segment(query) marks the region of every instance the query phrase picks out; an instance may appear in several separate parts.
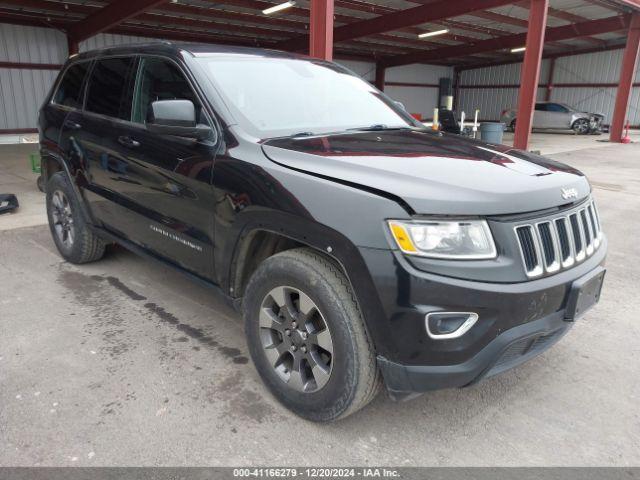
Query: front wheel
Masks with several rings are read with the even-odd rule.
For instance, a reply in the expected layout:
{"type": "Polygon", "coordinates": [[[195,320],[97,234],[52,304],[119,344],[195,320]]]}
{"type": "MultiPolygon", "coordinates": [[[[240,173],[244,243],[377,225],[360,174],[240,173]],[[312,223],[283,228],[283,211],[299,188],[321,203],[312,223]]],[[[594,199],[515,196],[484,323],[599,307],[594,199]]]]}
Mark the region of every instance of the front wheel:
{"type": "Polygon", "coordinates": [[[572,124],[572,129],[576,134],[581,135],[585,135],[589,133],[590,127],[589,121],[586,119],[578,119],[572,124]]]}
{"type": "Polygon", "coordinates": [[[297,415],[313,421],[326,422],[343,418],[368,404],[376,395],[380,382],[374,351],[353,293],[345,276],[331,260],[309,249],[297,249],[280,253],[265,260],[252,276],[245,293],[243,304],[246,334],[252,359],[264,383],[278,400],[297,415]]]}

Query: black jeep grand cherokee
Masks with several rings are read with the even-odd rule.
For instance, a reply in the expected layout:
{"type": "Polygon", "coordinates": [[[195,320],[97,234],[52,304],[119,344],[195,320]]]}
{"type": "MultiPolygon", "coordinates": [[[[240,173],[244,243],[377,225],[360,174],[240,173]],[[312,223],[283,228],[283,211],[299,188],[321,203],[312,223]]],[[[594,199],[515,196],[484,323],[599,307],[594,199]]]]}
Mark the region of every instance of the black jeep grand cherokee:
{"type": "Polygon", "coordinates": [[[271,392],[293,412],[317,422],[342,418],[369,403],[382,384],[397,399],[433,389],[465,386],[521,363],[547,349],[567,331],[573,320],[598,300],[607,245],[586,178],[573,168],[526,152],[427,130],[384,94],[339,65],[280,52],[241,48],[163,44],[104,49],[75,56],[67,62],[40,113],[40,135],[50,229],[62,257],[77,264],[101,259],[108,243],[115,242],[176,267],[224,294],[244,315],[248,346],[257,369],[271,392]]]}

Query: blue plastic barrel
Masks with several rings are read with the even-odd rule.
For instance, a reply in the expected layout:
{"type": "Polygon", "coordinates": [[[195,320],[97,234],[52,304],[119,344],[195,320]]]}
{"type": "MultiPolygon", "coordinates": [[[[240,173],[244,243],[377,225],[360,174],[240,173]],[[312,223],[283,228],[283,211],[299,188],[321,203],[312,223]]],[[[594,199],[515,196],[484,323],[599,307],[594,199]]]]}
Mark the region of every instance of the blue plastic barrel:
{"type": "Polygon", "coordinates": [[[503,140],[503,135],[505,127],[505,124],[500,122],[484,122],[480,124],[480,129],[481,139],[485,142],[495,144],[501,144],[503,140]]]}

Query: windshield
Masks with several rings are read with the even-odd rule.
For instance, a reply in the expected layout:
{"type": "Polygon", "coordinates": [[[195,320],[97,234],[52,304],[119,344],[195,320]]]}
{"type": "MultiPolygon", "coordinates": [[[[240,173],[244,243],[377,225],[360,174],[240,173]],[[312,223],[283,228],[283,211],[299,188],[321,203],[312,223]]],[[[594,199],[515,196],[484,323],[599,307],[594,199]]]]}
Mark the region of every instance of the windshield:
{"type": "Polygon", "coordinates": [[[384,128],[403,128],[420,126],[407,113],[365,81],[340,66],[325,62],[299,59],[273,58],[233,55],[235,56],[201,57],[197,59],[204,67],[206,73],[242,127],[255,137],[267,138],[300,134],[308,135],[371,127],[384,128]]]}

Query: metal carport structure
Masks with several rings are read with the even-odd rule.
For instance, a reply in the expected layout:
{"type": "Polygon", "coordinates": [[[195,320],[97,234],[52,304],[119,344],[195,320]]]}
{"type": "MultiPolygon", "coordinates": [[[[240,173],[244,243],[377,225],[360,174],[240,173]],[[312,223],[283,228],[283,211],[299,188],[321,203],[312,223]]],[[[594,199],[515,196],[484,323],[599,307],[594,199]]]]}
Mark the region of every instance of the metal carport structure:
{"type": "MultiPolygon", "coordinates": [[[[308,0],[295,2],[272,15],[263,11],[283,2],[275,0],[0,0],[0,22],[23,25],[44,26],[63,31],[67,37],[70,55],[77,52],[81,41],[100,33],[116,33],[173,40],[248,45],[309,53],[316,57],[330,59],[335,55],[342,58],[366,60],[376,63],[376,85],[384,90],[386,70],[393,67],[418,63],[454,66],[456,72],[475,67],[523,61],[518,100],[518,118],[514,146],[527,149],[531,131],[531,121],[538,88],[542,58],[555,58],[565,55],[624,48],[610,133],[610,141],[619,142],[622,137],[640,46],[640,0],[388,0],[308,0]],[[514,55],[513,49],[524,50],[523,54],[514,55]],[[425,33],[441,34],[420,37],[425,33]]],[[[1,61],[0,68],[59,68],[59,65],[26,65],[1,61]]],[[[545,86],[549,93],[553,87],[549,80],[545,86]]]]}

